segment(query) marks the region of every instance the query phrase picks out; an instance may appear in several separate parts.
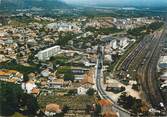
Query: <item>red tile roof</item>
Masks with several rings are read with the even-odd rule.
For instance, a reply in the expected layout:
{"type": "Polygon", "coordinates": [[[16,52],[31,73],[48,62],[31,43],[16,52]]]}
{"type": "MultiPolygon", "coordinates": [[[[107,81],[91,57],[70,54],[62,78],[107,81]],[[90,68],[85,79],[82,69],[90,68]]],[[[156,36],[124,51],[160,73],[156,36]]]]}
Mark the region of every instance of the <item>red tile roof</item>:
{"type": "Polygon", "coordinates": [[[37,96],[40,92],[41,91],[37,88],[33,88],[32,90],[32,94],[37,94],[37,96]]]}
{"type": "Polygon", "coordinates": [[[105,99],[102,99],[98,101],[98,105],[99,104],[102,106],[106,106],[111,105],[111,102],[110,101],[105,99]]]}
{"type": "Polygon", "coordinates": [[[46,107],[45,111],[52,112],[59,112],[60,110],[60,106],[59,105],[54,103],[49,103],[51,104],[46,105],[46,107]]]}
{"type": "Polygon", "coordinates": [[[117,113],[110,111],[109,112],[105,112],[103,116],[104,117],[118,117],[117,113]]]}

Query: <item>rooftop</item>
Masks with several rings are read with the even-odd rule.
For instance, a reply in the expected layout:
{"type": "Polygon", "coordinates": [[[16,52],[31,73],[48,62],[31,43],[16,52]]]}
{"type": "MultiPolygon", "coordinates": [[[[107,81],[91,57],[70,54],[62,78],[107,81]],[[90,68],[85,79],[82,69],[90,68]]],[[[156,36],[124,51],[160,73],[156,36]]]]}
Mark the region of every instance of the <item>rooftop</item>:
{"type": "Polygon", "coordinates": [[[111,102],[110,101],[105,99],[102,99],[98,101],[98,104],[100,104],[100,106],[107,106],[111,104],[111,102]]]}
{"type": "Polygon", "coordinates": [[[105,112],[103,116],[104,117],[118,117],[117,113],[110,111],[106,112],[105,112]]]}
{"type": "Polygon", "coordinates": [[[52,112],[56,112],[56,113],[61,111],[60,108],[61,107],[57,104],[55,103],[51,103],[47,105],[46,104],[46,108],[45,111],[52,112]]]}
{"type": "Polygon", "coordinates": [[[8,75],[17,73],[17,71],[15,70],[0,70],[0,76],[8,75]]]}
{"type": "Polygon", "coordinates": [[[82,84],[91,83],[89,84],[94,84],[93,79],[93,71],[91,70],[87,72],[84,76],[83,80],[81,82],[82,84]]]}

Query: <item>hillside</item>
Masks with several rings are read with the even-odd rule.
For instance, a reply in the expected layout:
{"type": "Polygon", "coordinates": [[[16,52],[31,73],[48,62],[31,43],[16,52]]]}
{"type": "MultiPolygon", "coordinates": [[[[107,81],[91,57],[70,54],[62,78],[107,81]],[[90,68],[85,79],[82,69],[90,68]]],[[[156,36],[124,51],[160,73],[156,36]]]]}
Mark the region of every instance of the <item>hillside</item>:
{"type": "Polygon", "coordinates": [[[0,10],[10,10],[23,9],[32,8],[36,7],[34,8],[50,9],[61,8],[61,9],[66,8],[70,8],[67,4],[61,1],[57,0],[1,0],[0,6],[0,10]]]}

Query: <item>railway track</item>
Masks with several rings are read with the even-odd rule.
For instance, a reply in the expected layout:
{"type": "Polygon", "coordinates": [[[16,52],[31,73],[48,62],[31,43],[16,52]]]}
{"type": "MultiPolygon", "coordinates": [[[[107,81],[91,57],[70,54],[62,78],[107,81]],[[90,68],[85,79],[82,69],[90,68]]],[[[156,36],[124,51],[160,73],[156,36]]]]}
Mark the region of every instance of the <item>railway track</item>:
{"type": "Polygon", "coordinates": [[[159,57],[160,47],[159,45],[162,38],[160,37],[158,38],[154,41],[153,41],[151,45],[150,50],[148,53],[148,58],[142,66],[138,69],[138,73],[140,84],[142,85],[142,89],[145,95],[144,95],[147,100],[154,108],[157,108],[162,101],[163,103],[163,100],[158,87],[157,86],[156,80],[157,72],[156,68],[157,62],[159,57]]]}
{"type": "Polygon", "coordinates": [[[152,37],[148,38],[150,37],[145,37],[138,45],[126,58],[119,66],[117,70],[120,71],[121,70],[128,71],[129,67],[135,58],[142,52],[143,52],[143,51],[147,46],[149,41],[153,41],[151,40],[155,39],[155,35],[151,36],[153,35],[149,35],[152,37]]]}
{"type": "Polygon", "coordinates": [[[124,71],[127,73],[133,74],[134,77],[138,76],[137,77],[137,81],[141,84],[141,88],[143,92],[143,94],[148,103],[155,108],[159,106],[162,101],[163,103],[163,99],[162,97],[159,89],[157,85],[157,71],[156,67],[160,54],[160,44],[162,39],[162,35],[166,34],[163,32],[165,31],[157,31],[159,32],[155,32],[149,39],[148,37],[142,40],[134,50],[129,54],[118,68],[119,71],[124,71]],[[132,72],[133,68],[134,69],[138,72],[132,73],[132,72]]]}

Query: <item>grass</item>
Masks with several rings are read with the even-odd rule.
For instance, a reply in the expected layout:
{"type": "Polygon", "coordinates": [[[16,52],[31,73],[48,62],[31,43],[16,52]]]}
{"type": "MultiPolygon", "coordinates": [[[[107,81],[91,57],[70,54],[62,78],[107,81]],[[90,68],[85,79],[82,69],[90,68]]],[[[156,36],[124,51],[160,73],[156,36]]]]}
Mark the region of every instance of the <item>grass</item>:
{"type": "Polygon", "coordinates": [[[95,103],[95,100],[93,96],[81,95],[83,96],[57,96],[53,94],[49,95],[46,96],[42,95],[41,94],[38,98],[38,101],[39,105],[41,108],[45,108],[46,105],[50,103],[56,103],[63,107],[65,105],[69,106],[71,110],[72,109],[86,109],[86,105],[95,103]]]}
{"type": "Polygon", "coordinates": [[[14,115],[10,116],[13,117],[28,117],[21,114],[22,113],[15,112],[14,115]]]}
{"type": "Polygon", "coordinates": [[[57,73],[62,74],[62,73],[66,73],[70,71],[71,71],[71,66],[61,66],[57,69],[57,73]]]}

